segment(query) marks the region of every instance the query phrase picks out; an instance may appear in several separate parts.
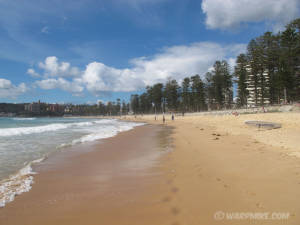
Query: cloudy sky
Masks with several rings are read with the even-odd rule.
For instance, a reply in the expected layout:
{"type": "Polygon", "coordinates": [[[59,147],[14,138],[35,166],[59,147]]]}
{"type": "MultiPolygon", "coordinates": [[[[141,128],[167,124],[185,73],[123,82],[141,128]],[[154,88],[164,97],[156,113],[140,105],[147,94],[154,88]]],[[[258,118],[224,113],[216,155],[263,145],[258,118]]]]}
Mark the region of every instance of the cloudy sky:
{"type": "Polygon", "coordinates": [[[56,102],[91,103],[100,99],[104,101],[114,100],[119,97],[127,100],[131,94],[142,92],[145,86],[158,82],[163,82],[169,77],[179,79],[196,74],[204,75],[216,60],[227,59],[232,67],[237,55],[245,51],[247,43],[253,38],[262,34],[267,30],[275,32],[283,29],[284,25],[291,20],[300,16],[300,0],[294,0],[142,0],[33,0],[29,1],[19,0],[0,0],[0,102],[30,102],[39,100],[52,103],[56,102]]]}

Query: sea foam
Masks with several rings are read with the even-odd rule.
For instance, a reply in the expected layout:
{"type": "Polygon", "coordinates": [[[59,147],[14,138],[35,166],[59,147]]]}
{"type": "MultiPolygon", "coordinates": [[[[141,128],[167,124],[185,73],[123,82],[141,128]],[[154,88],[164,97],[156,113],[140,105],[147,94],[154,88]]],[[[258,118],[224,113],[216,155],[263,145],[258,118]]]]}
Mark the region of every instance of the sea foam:
{"type": "MultiPolygon", "coordinates": [[[[71,133],[78,129],[83,130],[88,133],[80,137],[75,139],[68,143],[63,143],[56,147],[60,148],[74,145],[98,140],[112,137],[116,135],[120,132],[127,131],[132,129],[137,126],[144,125],[144,123],[125,122],[116,120],[102,119],[103,120],[87,121],[83,122],[61,123],[56,123],[40,126],[25,127],[11,128],[4,128],[0,129],[0,137],[6,137],[18,135],[37,134],[44,132],[50,132],[64,129],[68,129],[71,133]]],[[[11,176],[7,179],[0,181],[0,207],[4,207],[6,203],[10,202],[14,200],[15,196],[19,195],[24,192],[28,192],[30,190],[33,183],[33,176],[35,173],[32,169],[32,164],[42,161],[44,159],[38,159],[40,160],[35,160],[28,164],[24,167],[17,173],[11,176]]]]}
{"type": "Polygon", "coordinates": [[[94,124],[97,124],[106,123],[110,120],[106,120],[100,121],[102,120],[98,121],[88,122],[66,123],[55,123],[47,125],[38,126],[26,127],[8,128],[4,128],[0,129],[0,137],[4,137],[21,135],[25,135],[39,133],[53,131],[70,128],[73,127],[73,128],[86,126],[90,126],[94,124]]]}
{"type": "Polygon", "coordinates": [[[95,131],[78,139],[76,139],[72,141],[72,145],[76,145],[75,144],[87,142],[94,141],[101,139],[109,138],[114,136],[121,132],[130,130],[137,126],[143,125],[143,123],[130,123],[122,122],[124,123],[120,125],[120,124],[113,126],[104,126],[101,130],[95,131]]]}
{"type": "Polygon", "coordinates": [[[29,121],[37,119],[35,118],[12,118],[13,120],[20,121],[24,121],[29,120],[29,121]]]}
{"type": "Polygon", "coordinates": [[[41,162],[44,158],[36,160],[35,160],[30,163],[20,170],[15,174],[10,176],[9,178],[4,180],[0,182],[0,207],[4,207],[6,203],[8,203],[14,200],[15,196],[19,195],[30,190],[33,182],[33,175],[36,173],[32,171],[32,166],[33,164],[41,162]]]}

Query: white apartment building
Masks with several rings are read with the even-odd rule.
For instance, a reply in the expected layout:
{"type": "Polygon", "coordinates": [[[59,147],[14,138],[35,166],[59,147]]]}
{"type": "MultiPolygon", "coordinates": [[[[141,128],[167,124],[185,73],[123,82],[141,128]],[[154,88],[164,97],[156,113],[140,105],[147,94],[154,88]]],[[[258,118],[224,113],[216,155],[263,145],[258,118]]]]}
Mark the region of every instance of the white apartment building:
{"type": "Polygon", "coordinates": [[[263,77],[264,82],[267,83],[264,85],[265,87],[263,91],[262,89],[259,84],[260,84],[262,79],[261,80],[260,74],[257,74],[258,78],[257,81],[257,85],[258,83],[256,90],[257,90],[255,93],[255,87],[254,74],[252,73],[252,69],[250,65],[247,65],[246,69],[248,74],[246,84],[247,82],[247,89],[249,93],[248,97],[247,98],[247,107],[255,107],[263,105],[267,105],[270,104],[270,100],[268,96],[262,97],[262,93],[268,93],[269,91],[268,82],[269,84],[269,75],[268,70],[265,70],[262,75],[263,77]],[[256,100],[257,98],[257,102],[256,100]]]}

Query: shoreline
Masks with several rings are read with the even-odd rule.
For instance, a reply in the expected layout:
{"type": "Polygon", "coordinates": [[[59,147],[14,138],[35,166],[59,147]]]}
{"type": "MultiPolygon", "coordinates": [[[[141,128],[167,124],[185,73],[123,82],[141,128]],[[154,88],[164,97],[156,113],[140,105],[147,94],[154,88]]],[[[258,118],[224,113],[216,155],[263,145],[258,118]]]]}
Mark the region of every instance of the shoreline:
{"type": "Polygon", "coordinates": [[[56,219],[65,221],[65,224],[76,224],[78,215],[73,211],[85,211],[85,213],[90,213],[91,205],[95,205],[95,210],[99,207],[104,207],[99,202],[105,203],[107,208],[111,201],[111,207],[116,207],[120,204],[128,204],[132,202],[139,201],[139,196],[153,183],[156,178],[158,171],[156,168],[161,156],[167,152],[167,146],[162,145],[157,136],[162,134],[163,127],[150,125],[144,125],[125,132],[120,133],[115,137],[104,139],[95,143],[91,143],[75,146],[63,152],[55,153],[41,164],[34,166],[34,170],[38,172],[34,179],[35,183],[31,191],[18,196],[15,201],[0,209],[0,224],[4,221],[5,224],[53,224],[56,219]],[[95,198],[100,200],[98,202],[90,201],[95,198]],[[39,213],[35,216],[31,215],[34,211],[39,213]],[[125,195],[121,199],[119,195],[125,195]],[[127,199],[129,195],[132,199],[127,199]],[[66,222],[65,217],[69,218],[66,222]]]}
{"type": "MultiPolygon", "coordinates": [[[[119,133],[125,131],[130,130],[136,126],[142,125],[142,123],[138,124],[132,123],[131,121],[129,125],[123,121],[118,120],[110,120],[115,121],[120,124],[116,127],[108,131],[101,132],[101,129],[97,132],[82,133],[82,135],[77,137],[70,140],[62,139],[61,142],[56,142],[48,143],[53,148],[48,148],[48,151],[45,151],[37,157],[32,157],[23,162],[19,163],[13,170],[9,167],[10,171],[0,177],[0,208],[5,207],[6,204],[13,201],[15,197],[21,195],[22,193],[30,191],[32,187],[34,174],[37,173],[32,169],[35,165],[40,163],[45,160],[53,154],[64,151],[64,149],[72,148],[73,146],[87,142],[100,141],[98,140],[104,139],[115,136],[119,133]]],[[[45,124],[34,126],[11,128],[5,129],[4,133],[1,133],[1,136],[11,136],[21,134],[29,134],[41,132],[46,131],[50,131],[64,129],[69,128],[75,124],[77,126],[89,126],[97,124],[98,121],[101,125],[102,122],[107,120],[98,120],[95,122],[81,122],[65,124],[59,123],[45,124]],[[16,133],[12,135],[12,131],[16,133]],[[59,127],[54,127],[56,125],[59,127]]],[[[2,164],[2,169],[5,168],[2,164]]],[[[45,144],[44,148],[48,146],[45,144]]]]}
{"type": "Polygon", "coordinates": [[[135,128],[95,145],[84,145],[85,153],[80,155],[78,151],[70,161],[60,155],[55,158],[62,167],[58,168],[50,163],[37,175],[38,179],[32,191],[20,196],[6,208],[0,209],[0,225],[2,220],[7,224],[67,224],[116,224],[140,225],[167,224],[171,225],[226,224],[281,224],[298,225],[300,221],[300,206],[297,201],[300,197],[300,159],[289,153],[299,151],[290,147],[297,143],[290,135],[300,129],[300,114],[287,113],[234,116],[230,115],[220,116],[197,116],[175,117],[175,121],[171,121],[170,116],[166,118],[166,124],[162,125],[161,116],[154,122],[154,116],[132,117],[127,116],[125,120],[148,123],[147,125],[135,128]],[[268,218],[263,220],[237,219],[215,218],[215,214],[221,211],[223,213],[286,213],[287,218],[268,218]],[[283,123],[281,129],[262,131],[247,127],[243,121],[247,119],[260,119],[283,123]],[[160,152],[164,150],[158,157],[147,157],[142,160],[138,156],[142,152],[160,152]],[[268,144],[272,135],[275,139],[273,145],[268,144]],[[149,169],[139,170],[150,163],[149,169]],[[280,142],[289,147],[282,148],[280,142]],[[20,214],[19,219],[11,219],[20,214]],[[44,190],[50,192],[45,195],[44,190]],[[62,175],[59,171],[65,171],[62,175]]]}

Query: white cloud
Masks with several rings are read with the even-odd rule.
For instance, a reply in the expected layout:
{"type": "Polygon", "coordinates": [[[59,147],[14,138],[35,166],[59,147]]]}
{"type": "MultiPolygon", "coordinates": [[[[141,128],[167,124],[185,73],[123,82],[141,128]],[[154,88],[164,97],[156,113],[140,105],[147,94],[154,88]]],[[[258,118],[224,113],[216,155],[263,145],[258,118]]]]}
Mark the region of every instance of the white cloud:
{"type": "Polygon", "coordinates": [[[202,42],[184,46],[175,46],[163,49],[161,53],[155,55],[149,58],[144,57],[133,59],[131,60],[132,68],[120,69],[109,67],[99,62],[95,62],[88,64],[84,72],[81,80],[85,85],[88,90],[95,93],[109,91],[134,91],[147,85],[151,85],[157,82],[165,82],[169,76],[176,79],[179,81],[184,77],[196,74],[204,75],[206,73],[216,60],[229,59],[232,65],[232,57],[234,57],[246,50],[246,45],[240,44],[222,46],[218,44],[210,42],[202,42]]]}
{"type": "Polygon", "coordinates": [[[200,42],[185,46],[187,45],[169,47],[164,49],[162,53],[155,55],[153,58],[149,59],[142,58],[133,60],[133,64],[135,65],[135,70],[137,74],[142,74],[143,78],[147,84],[152,84],[160,80],[165,80],[169,77],[172,77],[176,79],[181,79],[184,77],[193,75],[197,73],[201,75],[205,74],[212,65],[217,60],[227,59],[232,56],[233,57],[240,53],[244,51],[246,47],[244,44],[226,45],[223,46],[219,44],[211,42],[200,42]]]}
{"type": "Polygon", "coordinates": [[[41,29],[42,34],[43,33],[48,34],[49,32],[49,27],[45,26],[41,29]]]}
{"type": "Polygon", "coordinates": [[[45,71],[44,75],[48,77],[57,77],[74,76],[78,76],[80,73],[79,69],[76,67],[71,67],[69,62],[58,62],[58,58],[54,56],[50,56],[46,58],[44,62],[40,62],[39,65],[39,67],[45,71]]]}
{"type": "Polygon", "coordinates": [[[99,62],[93,62],[88,64],[84,72],[82,77],[82,81],[86,86],[87,90],[94,93],[100,92],[115,91],[133,91],[137,89],[146,86],[143,80],[138,78],[133,70],[127,69],[118,69],[107,66],[99,62]]]}
{"type": "Polygon", "coordinates": [[[274,23],[274,29],[278,29],[283,24],[285,24],[299,15],[299,9],[300,5],[299,0],[267,0],[263,1],[259,0],[202,0],[202,10],[206,15],[206,24],[208,28],[215,29],[229,29],[237,27],[242,23],[253,22],[262,22],[262,21],[274,23]]]}
{"type": "Polygon", "coordinates": [[[130,68],[120,69],[108,66],[100,62],[92,62],[87,65],[84,71],[76,73],[78,75],[74,78],[70,77],[69,80],[62,78],[71,67],[69,63],[59,63],[56,57],[48,57],[39,67],[46,71],[43,73],[60,77],[58,78],[49,78],[35,82],[41,89],[53,89],[57,88],[74,93],[81,93],[85,87],[90,92],[97,95],[107,92],[116,92],[120,91],[124,92],[135,91],[158,82],[165,82],[170,77],[176,79],[180,82],[184,77],[196,74],[204,75],[216,60],[221,60],[225,59],[229,60],[230,65],[234,66],[234,58],[239,54],[246,50],[246,44],[232,44],[223,46],[219,44],[211,42],[201,42],[188,45],[173,46],[162,49],[159,53],[151,57],[143,57],[132,59],[130,68]]]}
{"type": "Polygon", "coordinates": [[[79,93],[83,91],[84,89],[79,82],[75,79],[71,82],[63,78],[53,79],[55,78],[52,78],[43,80],[39,81],[36,81],[35,84],[39,86],[42,89],[48,90],[55,89],[60,89],[73,93],[79,93]]]}
{"type": "Polygon", "coordinates": [[[27,90],[26,84],[22,83],[17,86],[12,84],[10,80],[0,78],[0,98],[9,98],[13,99],[26,92],[27,90]]]}
{"type": "Polygon", "coordinates": [[[39,75],[34,69],[31,68],[27,70],[27,74],[28,74],[33,77],[36,78],[40,77],[40,73],[39,75]]]}

